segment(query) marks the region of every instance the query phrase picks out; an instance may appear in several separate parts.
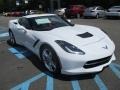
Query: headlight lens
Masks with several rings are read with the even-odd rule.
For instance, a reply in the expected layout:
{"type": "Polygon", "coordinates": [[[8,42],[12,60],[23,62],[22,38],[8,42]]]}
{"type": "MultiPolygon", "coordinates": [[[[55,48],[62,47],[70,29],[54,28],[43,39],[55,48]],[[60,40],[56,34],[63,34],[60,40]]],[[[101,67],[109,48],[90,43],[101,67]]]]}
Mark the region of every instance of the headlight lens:
{"type": "Polygon", "coordinates": [[[75,46],[67,42],[60,40],[56,40],[55,42],[63,49],[67,52],[69,53],[76,54],[84,55],[86,53],[84,52],[83,51],[79,49],[75,46]]]}

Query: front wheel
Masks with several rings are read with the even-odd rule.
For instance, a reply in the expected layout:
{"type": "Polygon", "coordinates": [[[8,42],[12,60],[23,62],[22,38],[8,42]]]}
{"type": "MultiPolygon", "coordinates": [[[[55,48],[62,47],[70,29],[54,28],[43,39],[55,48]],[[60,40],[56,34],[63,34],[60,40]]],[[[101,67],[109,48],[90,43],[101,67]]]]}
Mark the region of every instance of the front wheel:
{"type": "Polygon", "coordinates": [[[77,14],[76,17],[79,18],[82,16],[79,14],[77,14]]]}
{"type": "Polygon", "coordinates": [[[41,52],[40,50],[40,55],[46,69],[53,73],[57,74],[61,72],[61,68],[59,60],[57,54],[55,52],[50,46],[46,45],[44,47],[43,45],[41,52]]]}
{"type": "Polygon", "coordinates": [[[9,31],[9,37],[10,37],[9,41],[10,45],[15,46],[16,45],[16,41],[12,31],[10,29],[9,31]]]}
{"type": "Polygon", "coordinates": [[[97,14],[96,17],[97,20],[99,18],[99,14],[97,14]]]}

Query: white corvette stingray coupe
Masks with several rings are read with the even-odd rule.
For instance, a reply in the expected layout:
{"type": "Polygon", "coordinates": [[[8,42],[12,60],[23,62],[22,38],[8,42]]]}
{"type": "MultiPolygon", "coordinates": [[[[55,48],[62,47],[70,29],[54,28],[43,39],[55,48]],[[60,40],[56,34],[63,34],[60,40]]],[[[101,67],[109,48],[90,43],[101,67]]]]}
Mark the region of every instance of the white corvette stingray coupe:
{"type": "Polygon", "coordinates": [[[17,44],[22,45],[26,47],[33,52],[43,61],[45,68],[49,71],[53,73],[60,73],[70,75],[84,74],[98,72],[102,71],[104,67],[108,66],[112,61],[116,59],[114,55],[115,47],[115,46],[112,40],[108,37],[106,33],[105,33],[100,29],[96,27],[84,25],[76,25],[72,24],[66,20],[62,19],[58,16],[53,14],[42,14],[38,15],[31,15],[25,16],[15,20],[10,20],[9,23],[9,33],[11,46],[17,44]]]}

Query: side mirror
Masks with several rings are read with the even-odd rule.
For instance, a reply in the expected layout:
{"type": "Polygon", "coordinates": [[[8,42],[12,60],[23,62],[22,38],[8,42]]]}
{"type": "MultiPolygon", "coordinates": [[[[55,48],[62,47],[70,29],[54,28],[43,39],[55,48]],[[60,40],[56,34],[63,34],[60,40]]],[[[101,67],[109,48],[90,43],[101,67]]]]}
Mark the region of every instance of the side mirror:
{"type": "Polygon", "coordinates": [[[20,26],[17,26],[17,30],[19,30],[25,33],[27,33],[26,29],[22,26],[18,25],[20,26]]]}
{"type": "Polygon", "coordinates": [[[19,24],[17,22],[13,22],[15,24],[19,24]]]}
{"type": "Polygon", "coordinates": [[[71,20],[69,19],[66,20],[70,23],[71,23],[71,20]]]}

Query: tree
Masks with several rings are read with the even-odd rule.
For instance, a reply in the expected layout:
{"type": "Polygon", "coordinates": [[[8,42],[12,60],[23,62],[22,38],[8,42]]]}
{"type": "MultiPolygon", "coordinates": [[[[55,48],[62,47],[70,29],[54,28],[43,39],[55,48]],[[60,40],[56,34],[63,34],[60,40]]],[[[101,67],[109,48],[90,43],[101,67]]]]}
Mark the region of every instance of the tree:
{"type": "Polygon", "coordinates": [[[3,12],[4,2],[4,0],[0,0],[0,13],[3,12]]]}

